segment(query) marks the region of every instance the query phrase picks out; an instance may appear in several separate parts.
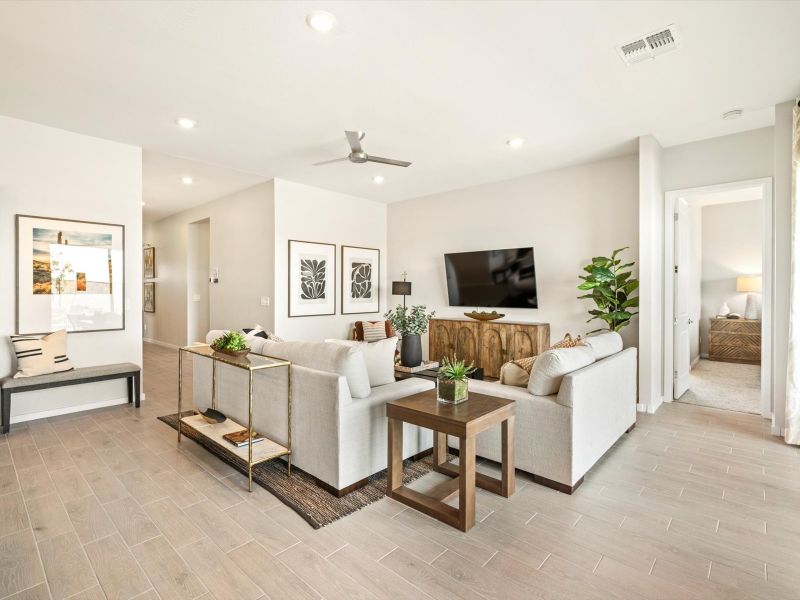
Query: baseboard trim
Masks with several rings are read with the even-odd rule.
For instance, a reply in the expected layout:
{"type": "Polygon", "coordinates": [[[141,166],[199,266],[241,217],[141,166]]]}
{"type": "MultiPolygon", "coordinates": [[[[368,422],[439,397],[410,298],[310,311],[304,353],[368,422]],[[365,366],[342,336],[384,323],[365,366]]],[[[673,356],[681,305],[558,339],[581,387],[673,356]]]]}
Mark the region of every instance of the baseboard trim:
{"type": "MultiPolygon", "coordinates": [[[[57,416],[113,406],[127,404],[128,400],[127,397],[118,398],[74,406],[62,407],[50,410],[20,415],[12,415],[10,418],[10,424],[19,423],[57,416]]],[[[140,400],[144,400],[144,395],[142,392],[140,400]]]]}
{"type": "Polygon", "coordinates": [[[159,346],[176,350],[178,349],[178,346],[173,344],[154,339],[148,338],[143,338],[142,342],[153,344],[159,346]]]}
{"type": "MultiPolygon", "coordinates": [[[[700,360],[701,359],[701,355],[698,355],[692,360],[690,366],[690,370],[694,368],[700,360]]],[[[707,357],[708,356],[704,357],[707,358],[707,357]]]]}

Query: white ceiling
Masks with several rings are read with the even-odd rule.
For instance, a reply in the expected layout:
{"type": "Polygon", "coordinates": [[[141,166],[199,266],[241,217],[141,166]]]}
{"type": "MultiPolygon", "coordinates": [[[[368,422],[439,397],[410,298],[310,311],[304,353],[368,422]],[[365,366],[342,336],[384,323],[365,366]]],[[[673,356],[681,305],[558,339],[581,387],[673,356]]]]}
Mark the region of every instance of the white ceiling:
{"type": "MultiPolygon", "coordinates": [[[[221,174],[229,190],[254,175],[258,181],[275,176],[388,202],[516,176],[634,150],[636,136],[653,132],[665,146],[771,125],[774,104],[800,94],[800,2],[342,2],[0,2],[0,113],[140,146],[149,152],[183,157],[241,172],[221,174]],[[616,54],[615,46],[674,22],[682,32],[682,49],[627,68],[616,54]],[[310,163],[347,154],[343,129],[365,129],[364,146],[368,153],[413,161],[411,168],[343,163],[311,168],[310,163]],[[336,15],[339,26],[327,35],[316,33],[305,26],[304,15],[320,7],[336,15]],[[186,132],[173,124],[178,115],[198,119],[198,128],[186,132]],[[746,109],[743,118],[723,122],[720,114],[736,106],[746,109]],[[504,144],[509,137],[524,136],[529,142],[516,152],[504,144]],[[375,173],[387,178],[382,187],[371,183],[375,173]]],[[[169,158],[153,158],[145,175],[148,206],[160,215],[208,198],[200,186],[181,189],[179,179],[187,165],[179,163],[171,176],[169,158]]]]}

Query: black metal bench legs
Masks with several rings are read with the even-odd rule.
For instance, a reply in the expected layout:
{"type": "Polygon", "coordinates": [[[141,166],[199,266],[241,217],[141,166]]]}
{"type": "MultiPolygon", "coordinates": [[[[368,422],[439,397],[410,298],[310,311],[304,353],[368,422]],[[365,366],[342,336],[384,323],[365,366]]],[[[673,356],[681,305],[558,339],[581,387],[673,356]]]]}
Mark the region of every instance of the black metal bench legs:
{"type": "Polygon", "coordinates": [[[127,377],[128,403],[133,403],[136,408],[140,408],[140,373],[136,372],[127,377]]]}
{"type": "Polygon", "coordinates": [[[2,428],[2,434],[5,434],[9,433],[10,427],[10,400],[11,390],[2,390],[1,412],[2,428]]]}

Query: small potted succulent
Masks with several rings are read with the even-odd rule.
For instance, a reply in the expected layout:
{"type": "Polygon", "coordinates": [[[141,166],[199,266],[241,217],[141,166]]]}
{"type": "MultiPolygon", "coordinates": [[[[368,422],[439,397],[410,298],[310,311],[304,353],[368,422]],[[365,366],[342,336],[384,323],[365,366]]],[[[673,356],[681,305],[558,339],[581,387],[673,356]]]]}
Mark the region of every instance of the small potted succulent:
{"type": "Polygon", "coordinates": [[[243,333],[236,331],[228,331],[214,341],[210,346],[214,351],[233,356],[240,357],[244,356],[250,352],[250,348],[247,345],[246,337],[243,333]]]}
{"type": "Polygon", "coordinates": [[[459,360],[454,357],[451,359],[444,356],[438,375],[437,396],[440,401],[450,403],[457,404],[468,400],[468,376],[474,372],[475,368],[471,362],[468,366],[463,360],[459,360]]]}

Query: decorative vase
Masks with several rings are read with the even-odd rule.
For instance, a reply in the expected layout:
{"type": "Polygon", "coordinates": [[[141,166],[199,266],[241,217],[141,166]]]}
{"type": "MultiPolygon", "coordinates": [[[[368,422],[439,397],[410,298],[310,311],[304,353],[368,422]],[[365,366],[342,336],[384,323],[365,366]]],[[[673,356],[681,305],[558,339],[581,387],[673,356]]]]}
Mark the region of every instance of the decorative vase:
{"type": "Polygon", "coordinates": [[[468,398],[468,382],[466,379],[462,380],[456,380],[440,379],[437,383],[437,396],[439,401],[456,404],[466,401],[468,398]]]}
{"type": "Polygon", "coordinates": [[[401,342],[401,364],[406,367],[418,367],[422,362],[422,351],[420,335],[412,335],[403,335],[401,342]]]}
{"type": "Polygon", "coordinates": [[[744,318],[752,320],[760,320],[761,316],[761,308],[758,296],[754,293],[748,293],[747,298],[744,318]]]}
{"type": "Polygon", "coordinates": [[[720,308],[718,315],[721,316],[727,316],[731,312],[727,302],[723,302],[722,306],[720,308]]]}

